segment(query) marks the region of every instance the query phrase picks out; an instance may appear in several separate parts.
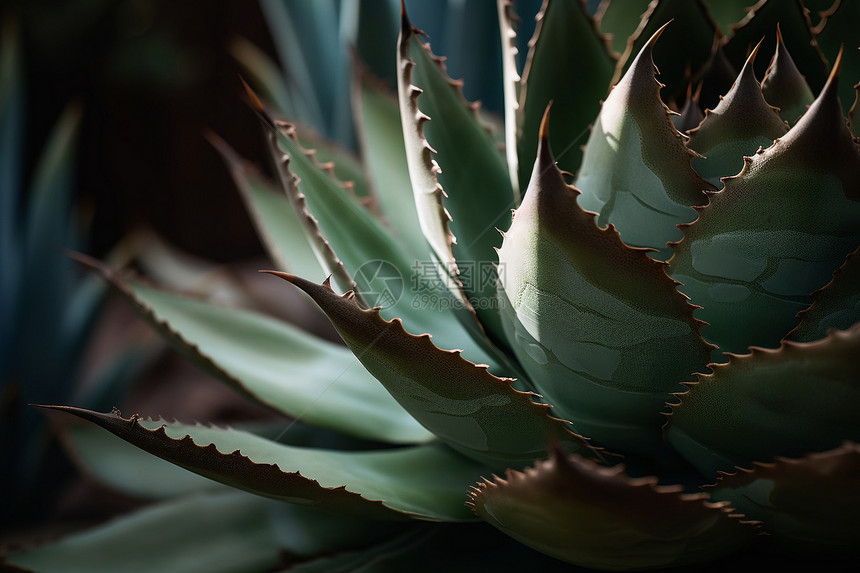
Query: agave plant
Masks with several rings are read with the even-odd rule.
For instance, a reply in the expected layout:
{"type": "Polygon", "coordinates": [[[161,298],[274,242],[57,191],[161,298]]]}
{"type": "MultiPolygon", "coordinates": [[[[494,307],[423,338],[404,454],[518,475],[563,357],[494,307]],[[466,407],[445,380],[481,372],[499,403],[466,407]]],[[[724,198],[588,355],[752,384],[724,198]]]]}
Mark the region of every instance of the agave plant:
{"type": "MultiPolygon", "coordinates": [[[[53,406],[95,423],[133,445],[208,478],[255,494],[344,516],[345,528],[370,529],[366,521],[485,522],[522,544],[472,542],[468,556],[431,548],[439,529],[431,523],[372,544],[353,541],[352,552],[310,560],[294,570],[369,570],[397,564],[431,568],[447,555],[450,566],[511,566],[526,548],[577,566],[608,570],[662,568],[719,559],[749,544],[822,560],[851,554],[858,538],[860,347],[860,153],[840,103],[839,72],[857,78],[856,3],[835,2],[813,28],[802,2],[761,1],[724,37],[714,19],[738,15],[724,2],[712,14],[702,2],[652,1],[638,20],[610,1],[593,20],[578,0],[549,0],[543,4],[522,80],[518,79],[511,5],[499,2],[506,103],[504,152],[404,12],[397,48],[398,94],[394,101],[363,77],[356,106],[364,168],[345,184],[300,141],[296,126],[281,119],[247,89],[270,143],[279,191],[215,137],[274,261],[286,271],[267,271],[297,286],[324,312],[348,348],[334,345],[266,317],[174,295],[103,267],[102,274],[190,358],[243,393],[295,419],[366,441],[350,451],[289,445],[255,432],[53,406]],[[703,114],[696,98],[707,99],[732,66],[741,69],[723,97],[703,114]],[[762,66],[763,35],[774,53],[765,72],[762,66]],[[674,119],[660,94],[683,112],[674,119]]],[[[11,562],[44,571],[109,537],[109,533],[12,556],[11,562]]],[[[126,521],[110,527],[131,536],[135,526],[126,521]]]]}

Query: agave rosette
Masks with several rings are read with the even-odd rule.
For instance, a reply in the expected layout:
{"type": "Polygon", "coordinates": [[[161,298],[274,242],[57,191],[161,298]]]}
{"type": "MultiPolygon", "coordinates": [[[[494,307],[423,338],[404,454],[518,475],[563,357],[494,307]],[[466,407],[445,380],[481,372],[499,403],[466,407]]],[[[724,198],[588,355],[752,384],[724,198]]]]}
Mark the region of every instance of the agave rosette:
{"type": "MultiPolygon", "coordinates": [[[[356,111],[364,172],[319,161],[293,125],[282,121],[248,90],[270,142],[280,189],[212,138],[224,155],[282,278],[304,291],[328,317],[347,347],[331,344],[271,318],[180,297],[106,270],[105,275],[140,311],[201,366],[265,405],[302,421],[390,447],[346,452],[287,445],[250,432],[57,407],[83,417],[161,458],[235,488],[360,519],[459,522],[482,520],[535,550],[580,566],[613,570],[676,566],[720,558],[758,538],[817,554],[844,555],[860,535],[857,491],[860,319],[860,151],[846,119],[844,76],[857,80],[857,34],[834,23],[856,17],[857,3],[835,2],[814,28],[802,3],[762,1],[745,13],[723,4],[712,14],[702,2],[655,1],[633,22],[613,1],[602,6],[595,22],[578,0],[548,0],[541,9],[522,81],[517,75],[511,5],[499,1],[506,102],[506,151],[501,150],[476,106],[469,104],[404,13],[397,50],[398,96],[392,99],[365,76],[356,81],[356,111]],[[690,92],[706,100],[733,65],[741,71],[703,115],[690,92]],[[660,95],[684,112],[673,117],[660,95]],[[697,126],[685,136],[675,126],[697,126]],[[686,58],[671,57],[681,44],[686,58]]],[[[385,551],[377,545],[363,551],[368,559],[385,551]]]]}

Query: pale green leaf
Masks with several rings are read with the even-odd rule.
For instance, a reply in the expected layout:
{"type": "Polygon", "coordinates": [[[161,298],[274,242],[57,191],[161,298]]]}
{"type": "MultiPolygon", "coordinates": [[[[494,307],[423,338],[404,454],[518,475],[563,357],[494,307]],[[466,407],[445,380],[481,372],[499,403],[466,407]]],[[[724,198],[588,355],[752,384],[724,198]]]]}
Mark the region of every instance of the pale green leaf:
{"type": "Polygon", "coordinates": [[[539,396],[514,390],[509,379],[498,378],[488,373],[486,365],[477,365],[461,357],[459,352],[440,350],[427,335],[415,336],[406,331],[399,320],[385,321],[376,310],[365,310],[358,307],[350,293],[342,297],[333,292],[328,284],[319,285],[291,275],[275,273],[310,295],[328,316],[347,345],[365,366],[413,416],[441,440],[465,455],[495,468],[520,467],[545,455],[550,439],[560,440],[586,455],[596,455],[582,438],[570,432],[567,423],[551,416],[552,408],[535,402],[539,396]]]}
{"type": "Polygon", "coordinates": [[[724,180],[725,190],[711,196],[709,205],[701,210],[695,223],[684,227],[684,238],[676,247],[669,274],[683,284],[678,288],[702,308],[695,315],[708,323],[702,334],[724,352],[744,353],[752,345],[774,348],[798,322],[796,315],[811,303],[811,293],[827,284],[846,256],[860,245],[860,150],[849,132],[836,96],[836,75],[801,120],[772,146],[748,158],[741,174],[724,180]]]}
{"type": "Polygon", "coordinates": [[[674,404],[665,433],[669,442],[705,475],[714,478],[717,471],[731,471],[735,465],[747,465],[754,461],[769,462],[775,456],[792,456],[836,447],[845,439],[860,441],[860,418],[857,413],[860,402],[860,362],[856,359],[860,346],[860,323],[847,331],[833,331],[827,338],[811,343],[785,342],[779,350],[756,349],[749,355],[732,357],[728,364],[715,366],[712,374],[699,376],[698,383],[691,384],[687,392],[678,395],[681,404],[674,404]]]}
{"type": "Polygon", "coordinates": [[[659,35],[659,30],[644,47],[621,81],[611,91],[591,132],[576,185],[582,192],[578,200],[583,209],[598,213],[597,223],[601,226],[614,225],[627,245],[659,250],[658,258],[665,259],[671,254],[665,243],[680,239],[681,233],[676,226],[695,219],[696,214],[692,206],[706,203],[704,191],[715,189],[695,173],[690,164],[694,153],[685,146],[683,138],[674,127],[659,96],[659,89],[651,56],[652,48],[659,35]]]}
{"type": "Polygon", "coordinates": [[[389,520],[417,519],[435,521],[470,521],[470,515],[463,503],[465,489],[488,469],[440,444],[373,451],[338,451],[289,446],[240,430],[142,419],[136,415],[126,420],[116,413],[104,414],[66,406],[45,407],[71,413],[98,425],[140,448],[201,475],[239,489],[279,500],[355,517],[389,520]]]}
{"type": "Polygon", "coordinates": [[[660,412],[670,392],[681,389],[678,385],[706,366],[710,349],[698,334],[699,325],[693,317],[693,310],[664,271],[665,264],[649,259],[647,251],[631,249],[622,243],[615,229],[598,229],[593,213],[584,212],[577,204],[577,191],[566,184],[549,148],[548,135],[544,130],[531,184],[499,251],[501,286],[499,294],[506,332],[515,353],[537,391],[553,404],[558,416],[572,421],[575,431],[610,449],[641,452],[657,452],[662,445],[660,412]]]}

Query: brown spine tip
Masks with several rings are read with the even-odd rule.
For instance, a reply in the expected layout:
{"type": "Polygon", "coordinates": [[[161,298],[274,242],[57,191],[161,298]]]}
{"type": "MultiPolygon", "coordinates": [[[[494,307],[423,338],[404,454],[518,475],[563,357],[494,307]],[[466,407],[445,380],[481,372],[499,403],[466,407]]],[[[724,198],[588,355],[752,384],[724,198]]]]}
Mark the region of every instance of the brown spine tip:
{"type": "Polygon", "coordinates": [[[260,99],[256,93],[249,85],[244,78],[240,74],[239,78],[242,83],[251,103],[256,110],[260,112],[266,112],[265,107],[260,99]]]}
{"type": "Polygon", "coordinates": [[[553,103],[551,99],[547,105],[540,124],[539,133],[539,137],[542,139],[549,139],[549,123],[550,111],[553,103]]]}
{"type": "Polygon", "coordinates": [[[840,72],[843,57],[844,45],[841,45],[835,61],[832,68],[831,72],[826,83],[830,84],[831,82],[836,83],[836,81],[840,72]]]}
{"type": "Polygon", "coordinates": [[[777,22],[776,31],[776,37],[777,45],[784,44],[784,42],[779,22],[777,22]]]}
{"type": "Polygon", "coordinates": [[[764,36],[760,40],[752,50],[747,59],[747,63],[752,64],[753,63],[760,47],[764,41],[764,36]]]}
{"type": "Polygon", "coordinates": [[[675,19],[671,19],[654,32],[654,33],[645,45],[652,49],[657,40],[668,25],[669,26],[675,19]]]}

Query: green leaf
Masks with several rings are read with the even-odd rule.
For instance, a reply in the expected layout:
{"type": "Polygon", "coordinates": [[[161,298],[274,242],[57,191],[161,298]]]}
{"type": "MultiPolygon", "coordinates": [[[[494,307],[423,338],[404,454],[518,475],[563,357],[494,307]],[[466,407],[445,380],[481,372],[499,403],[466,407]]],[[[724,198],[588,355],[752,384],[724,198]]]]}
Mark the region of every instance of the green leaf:
{"type": "Polygon", "coordinates": [[[706,494],[682,495],[682,487],[658,487],[656,478],[629,479],[620,467],[608,469],[574,456],[567,456],[556,452],[553,457],[521,472],[509,470],[504,477],[479,483],[470,494],[474,511],[484,520],[519,541],[539,551],[578,566],[602,570],[623,570],[661,568],[708,561],[730,553],[754,536],[755,529],[731,512],[726,503],[714,504],[705,502],[706,494]]]}
{"type": "Polygon", "coordinates": [[[677,395],[681,403],[673,405],[665,433],[669,442],[706,476],[714,476],[717,471],[730,471],[735,465],[747,465],[753,461],[769,461],[775,456],[791,456],[835,447],[845,439],[860,440],[860,419],[856,415],[860,402],[860,363],[856,359],[860,344],[860,323],[847,331],[832,331],[825,339],[811,343],[785,342],[779,350],[754,349],[750,355],[731,357],[728,364],[715,366],[712,374],[698,376],[698,383],[690,384],[687,392],[677,395]]]}
{"type": "Polygon", "coordinates": [[[665,264],[649,259],[647,251],[626,248],[613,228],[601,230],[595,225],[593,213],[584,212],[577,204],[577,191],[566,184],[550,150],[548,135],[544,130],[532,181],[499,253],[501,286],[499,294],[508,337],[517,357],[539,393],[555,406],[558,416],[571,420],[576,431],[613,450],[652,452],[662,447],[660,411],[670,392],[680,389],[679,384],[706,365],[710,349],[698,334],[699,326],[685,297],[675,290],[675,283],[664,273],[665,264]]]}
{"type": "Polygon", "coordinates": [[[284,117],[294,117],[294,112],[289,91],[285,85],[282,73],[275,62],[262,50],[249,41],[243,38],[237,38],[229,46],[230,53],[237,61],[257,91],[261,93],[263,99],[275,108],[278,114],[284,117]]]}
{"type": "Polygon", "coordinates": [[[63,429],[61,435],[73,459],[81,470],[103,484],[131,496],[146,499],[164,499],[212,489],[225,489],[221,485],[150,454],[113,435],[93,426],[75,424],[63,429]]]}
{"type": "Polygon", "coordinates": [[[486,127],[480,124],[475,106],[470,106],[461,95],[461,83],[451,81],[441,60],[431,54],[428,46],[420,42],[405,14],[398,44],[398,90],[410,175],[421,227],[441,265],[457,282],[452,289],[465,307],[473,309],[493,340],[501,340],[502,335],[497,310],[493,305],[496,279],[494,249],[502,243],[495,229],[507,226],[515,200],[506,164],[486,127]]]}
{"type": "Polygon", "coordinates": [[[684,285],[678,288],[703,308],[695,315],[708,323],[702,334],[724,352],[744,353],[751,346],[777,347],[783,336],[797,325],[796,314],[811,303],[810,293],[824,286],[849,253],[860,245],[860,151],[847,127],[836,96],[835,74],[805,116],[783,137],[767,149],[745,159],[746,165],[739,175],[726,179],[724,191],[710,196],[710,202],[694,224],[683,227],[684,239],[676,245],[669,274],[684,285]]]}
{"type": "Polygon", "coordinates": [[[683,138],[674,127],[668,115],[668,110],[659,98],[659,85],[654,76],[655,68],[651,58],[652,48],[660,34],[659,30],[644,47],[622,80],[611,91],[591,132],[576,185],[582,192],[578,199],[581,208],[599,213],[597,221],[601,228],[611,224],[618,228],[622,239],[629,245],[659,250],[658,258],[667,259],[670,252],[665,243],[680,239],[681,234],[676,225],[695,220],[695,212],[690,206],[703,204],[707,201],[703,190],[713,190],[712,186],[698,176],[689,164],[694,153],[685,146],[683,138]]]}
{"type": "Polygon", "coordinates": [[[288,124],[276,125],[257,99],[256,102],[264,127],[270,131],[273,155],[278,163],[282,186],[295,205],[308,207],[303,219],[308,233],[313,234],[329,252],[327,263],[340,289],[357,291],[355,295],[366,303],[362,295],[375,295],[372,303],[383,307],[383,314],[401,318],[410,330],[430,333],[452,348],[461,348],[470,358],[494,365],[504,363],[504,358],[491,359],[490,353],[497,353],[485,341],[477,325],[460,302],[456,300],[431,269],[431,273],[405,251],[401,243],[335,179],[315,162],[312,153],[298,145],[294,127],[288,124]],[[364,280],[361,289],[357,289],[352,279],[360,271],[364,280]]]}
{"type": "MultiPolygon", "coordinates": [[[[762,41],[761,48],[765,53],[774,53],[776,49],[776,30],[779,25],[786,46],[814,92],[820,90],[827,78],[825,62],[818,46],[814,40],[806,10],[801,0],[768,0],[759,2],[724,44],[724,51],[729,61],[738,67],[745,59],[752,47],[762,41]]],[[[764,60],[760,60],[755,67],[756,77],[763,77],[768,63],[764,60]]]]}
{"type": "Polygon", "coordinates": [[[470,521],[470,516],[463,503],[464,490],[487,468],[459,455],[440,444],[386,450],[349,452],[288,446],[240,430],[142,419],[136,415],[126,420],[116,413],[104,414],[67,406],[44,406],[53,409],[70,413],[94,423],[142,449],[203,476],[255,494],[349,516],[387,520],[419,519],[433,521],[470,521]]]}
{"type": "Polygon", "coordinates": [[[723,36],[731,36],[733,28],[739,24],[747,16],[748,10],[758,3],[757,0],[720,0],[708,2],[708,7],[711,16],[715,22],[719,27],[720,31],[723,36]]]}
{"type": "Polygon", "coordinates": [[[425,260],[430,254],[429,246],[421,230],[407,164],[407,159],[397,100],[390,96],[362,70],[356,80],[355,95],[356,117],[360,120],[359,141],[365,165],[379,201],[380,212],[410,254],[418,260],[425,260]]]}
{"type": "Polygon", "coordinates": [[[786,336],[787,341],[812,342],[825,337],[831,328],[847,330],[860,321],[860,248],[849,255],[843,264],[834,274],[830,283],[813,294],[813,304],[799,314],[800,324],[786,336]]]}
{"type": "Polygon", "coordinates": [[[769,65],[764,79],[762,83],[762,91],[765,98],[769,103],[779,108],[781,118],[793,125],[806,111],[808,105],[812,103],[815,98],[805,79],[791,57],[786,47],[779,27],[777,27],[777,40],[776,51],[769,65]]]}
{"type": "Polygon", "coordinates": [[[171,294],[135,281],[126,281],[102,269],[106,277],[135,308],[173,344],[200,367],[258,402],[291,416],[359,437],[393,443],[415,443],[432,438],[385,390],[355,359],[347,349],[319,338],[286,323],[248,311],[223,307],[171,294]]]}
{"type": "Polygon", "coordinates": [[[347,345],[365,366],[418,421],[444,442],[465,455],[495,468],[520,467],[544,455],[551,439],[558,439],[584,453],[590,453],[589,446],[579,437],[569,431],[566,423],[550,415],[551,407],[531,401],[536,395],[513,390],[510,379],[497,378],[488,372],[486,365],[477,365],[461,357],[459,352],[440,350],[427,335],[415,336],[406,331],[399,320],[385,321],[376,310],[365,310],[358,307],[350,293],[341,297],[334,293],[328,284],[319,285],[284,273],[273,273],[292,283],[312,297],[327,315],[347,345]]]}
{"type": "Polygon", "coordinates": [[[269,571],[279,563],[280,549],[269,521],[271,501],[240,492],[202,494],[149,507],[131,515],[117,518],[102,526],[67,537],[57,542],[6,556],[8,563],[43,573],[136,573],[147,570],[163,573],[187,573],[191,571],[205,571],[215,573],[248,573],[269,571]]]}
{"type": "Polygon", "coordinates": [[[554,102],[553,125],[551,143],[560,153],[558,160],[560,169],[576,174],[582,161],[582,146],[587,141],[589,128],[600,110],[600,101],[606,98],[616,61],[608,52],[607,40],[597,31],[595,23],[588,14],[583,3],[578,0],[548,0],[538,15],[537,27],[524,73],[518,128],[521,134],[518,144],[520,189],[526,189],[535,160],[539,138],[539,127],[544,110],[550,102],[554,102]]]}
{"type": "Polygon", "coordinates": [[[503,94],[503,111],[505,155],[515,199],[521,199],[521,187],[519,181],[519,163],[517,145],[519,128],[518,121],[519,99],[521,91],[521,80],[517,59],[518,54],[516,24],[518,19],[514,12],[513,0],[498,0],[497,5],[501,46],[503,94]]]}
{"type": "Polygon", "coordinates": [[[745,164],[744,156],[752,155],[760,148],[770,146],[774,140],[784,135],[788,128],[775,109],[766,102],[759,84],[754,76],[752,66],[758,50],[758,45],[751,53],[733,86],[713,110],[706,110],[704,121],[690,133],[689,147],[704,157],[693,157],[692,165],[700,175],[716,187],[720,184],[720,178],[739,174],[745,164]]]}
{"type": "Polygon", "coordinates": [[[654,59],[660,71],[661,82],[667,86],[663,97],[668,101],[681,99],[686,89],[690,70],[700,70],[709,59],[718,30],[703,2],[686,0],[659,0],[650,3],[638,27],[631,38],[619,60],[612,83],[617,83],[632,65],[634,54],[638,54],[651,42],[650,38],[660,30],[664,35],[661,42],[653,47],[654,59]]]}
{"type": "Polygon", "coordinates": [[[860,494],[857,487],[857,479],[860,474],[860,446],[855,443],[847,443],[826,452],[809,454],[797,459],[776,458],[772,463],[754,463],[751,469],[739,469],[733,474],[721,476],[716,485],[708,489],[716,499],[726,499],[753,518],[762,520],[765,531],[773,535],[780,551],[786,550],[796,554],[800,550],[806,550],[815,555],[822,567],[827,568],[829,559],[837,559],[847,554],[856,557],[857,550],[856,541],[860,535],[860,494]]]}
{"type": "Polygon", "coordinates": [[[602,0],[595,15],[601,32],[608,36],[613,50],[619,56],[625,51],[628,41],[632,41],[632,36],[640,24],[640,20],[649,7],[650,0],[602,0]]]}
{"type": "Polygon", "coordinates": [[[208,132],[208,139],[222,156],[246,206],[260,238],[273,261],[281,268],[306,276],[323,276],[326,270],[318,260],[313,247],[304,230],[302,221],[286,196],[275,188],[274,184],[268,181],[252,166],[241,160],[232,149],[220,137],[208,132]]]}
{"type": "Polygon", "coordinates": [[[832,7],[822,14],[822,21],[815,31],[815,40],[827,59],[834,58],[842,49],[842,76],[844,80],[839,88],[839,96],[845,113],[847,113],[855,98],[853,85],[860,82],[860,39],[857,28],[857,23],[860,19],[860,4],[847,0],[843,0],[833,3],[832,7]]]}

